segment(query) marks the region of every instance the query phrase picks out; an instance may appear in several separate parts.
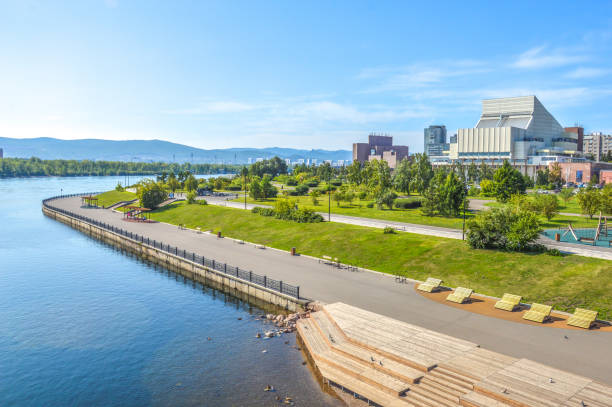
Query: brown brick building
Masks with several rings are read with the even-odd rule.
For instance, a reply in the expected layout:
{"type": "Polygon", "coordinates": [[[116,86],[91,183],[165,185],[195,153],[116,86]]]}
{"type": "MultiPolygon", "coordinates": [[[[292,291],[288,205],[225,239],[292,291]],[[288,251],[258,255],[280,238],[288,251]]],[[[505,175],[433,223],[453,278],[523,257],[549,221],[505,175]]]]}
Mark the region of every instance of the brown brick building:
{"type": "MultiPolygon", "coordinates": [[[[564,182],[572,182],[577,184],[590,182],[594,174],[597,174],[600,183],[603,182],[602,177],[602,172],[605,177],[610,177],[606,172],[612,172],[612,163],[598,162],[583,162],[579,163],[573,162],[575,163],[558,163],[561,169],[561,176],[564,182]]],[[[556,163],[549,163],[549,170],[551,170],[556,163]]]]}
{"type": "Polygon", "coordinates": [[[353,161],[358,161],[362,163],[376,159],[383,160],[387,162],[390,168],[395,168],[401,160],[408,158],[409,154],[409,150],[408,146],[403,146],[393,145],[393,140],[392,136],[370,134],[368,137],[368,143],[353,143],[353,161]]]}

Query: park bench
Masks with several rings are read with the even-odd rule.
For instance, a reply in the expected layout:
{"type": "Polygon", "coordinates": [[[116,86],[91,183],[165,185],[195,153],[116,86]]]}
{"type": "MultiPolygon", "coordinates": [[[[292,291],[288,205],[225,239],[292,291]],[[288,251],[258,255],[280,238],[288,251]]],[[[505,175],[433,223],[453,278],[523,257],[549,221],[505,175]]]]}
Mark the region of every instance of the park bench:
{"type": "Polygon", "coordinates": [[[340,267],[339,259],[337,257],[333,258],[332,257],[327,255],[323,255],[319,262],[323,262],[323,263],[335,266],[340,267]]]}
{"type": "Polygon", "coordinates": [[[568,325],[574,326],[586,329],[590,329],[591,325],[597,319],[598,312],[580,308],[576,308],[574,313],[567,321],[568,325]]]}
{"type": "Polygon", "coordinates": [[[454,292],[450,294],[447,296],[446,300],[457,303],[461,304],[467,301],[471,296],[473,292],[473,290],[468,288],[461,287],[457,287],[454,292]]]}
{"type": "Polygon", "coordinates": [[[516,307],[518,307],[522,298],[521,296],[505,293],[501,299],[495,304],[495,308],[496,308],[511,312],[515,310],[516,307]]]}
{"type": "Polygon", "coordinates": [[[433,292],[439,289],[441,284],[442,284],[442,280],[429,277],[425,282],[418,285],[416,289],[427,292],[433,292]]]}
{"type": "Polygon", "coordinates": [[[551,309],[552,311],[552,306],[537,303],[533,303],[530,309],[523,315],[523,319],[529,320],[535,322],[542,323],[550,317],[551,309]]]}

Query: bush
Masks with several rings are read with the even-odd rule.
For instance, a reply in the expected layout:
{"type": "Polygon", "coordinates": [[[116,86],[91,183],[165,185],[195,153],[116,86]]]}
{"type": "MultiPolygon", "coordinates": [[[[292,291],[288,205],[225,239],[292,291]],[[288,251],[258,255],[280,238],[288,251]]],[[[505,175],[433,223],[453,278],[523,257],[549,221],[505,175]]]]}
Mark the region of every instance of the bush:
{"type": "Polygon", "coordinates": [[[387,208],[392,209],[394,202],[398,195],[394,192],[390,191],[384,193],[380,196],[377,198],[376,203],[379,209],[382,209],[383,205],[389,207],[387,208]]]}
{"type": "Polygon", "coordinates": [[[540,232],[540,224],[536,214],[532,212],[513,207],[506,207],[502,208],[496,208],[486,211],[480,213],[468,221],[467,241],[472,248],[487,249],[493,248],[514,251],[524,251],[530,249],[538,237],[540,232]]]}
{"type": "Polygon", "coordinates": [[[397,199],[394,204],[395,208],[402,209],[410,209],[417,208],[421,207],[423,201],[419,198],[411,198],[409,199],[397,199]]]}
{"type": "Polygon", "coordinates": [[[398,232],[393,228],[388,226],[384,228],[383,231],[384,234],[395,234],[398,232]]]}
{"type": "Polygon", "coordinates": [[[120,192],[124,192],[125,190],[125,189],[121,184],[119,181],[115,188],[116,191],[120,192]]]}
{"type": "Polygon", "coordinates": [[[374,207],[374,203],[372,202],[368,202],[366,205],[367,208],[372,208],[374,207]]]}
{"type": "Polygon", "coordinates": [[[309,189],[308,185],[303,184],[299,184],[301,185],[296,186],[295,191],[296,195],[305,195],[308,193],[309,189]]]}
{"type": "Polygon", "coordinates": [[[337,179],[333,179],[335,180],[331,180],[330,183],[332,185],[338,187],[342,185],[342,181],[337,179]]]}
{"type": "Polygon", "coordinates": [[[557,249],[548,249],[546,252],[548,255],[558,257],[563,257],[563,253],[561,252],[557,249]]]}
{"type": "Polygon", "coordinates": [[[286,185],[290,186],[294,186],[298,185],[298,184],[297,180],[293,177],[287,178],[286,185]]]}
{"type": "Polygon", "coordinates": [[[187,204],[195,204],[196,202],[196,197],[197,195],[195,191],[192,191],[187,194],[187,204]]]}
{"type": "Polygon", "coordinates": [[[319,181],[315,179],[309,179],[304,183],[310,187],[317,187],[319,185],[319,181]]]}
{"type": "Polygon", "coordinates": [[[359,200],[363,200],[367,199],[367,193],[366,191],[363,191],[359,192],[358,196],[359,200]]]}
{"type": "Polygon", "coordinates": [[[199,199],[199,203],[202,205],[208,205],[208,203],[205,199],[201,199],[200,201],[199,199]]]}
{"type": "Polygon", "coordinates": [[[257,214],[264,216],[276,216],[276,212],[271,208],[263,207],[259,207],[257,206],[252,208],[251,212],[257,214]]]}
{"type": "Polygon", "coordinates": [[[156,208],[159,204],[166,200],[168,195],[161,184],[150,180],[144,180],[139,184],[137,191],[137,195],[139,199],[141,207],[152,209],[156,208]]]}

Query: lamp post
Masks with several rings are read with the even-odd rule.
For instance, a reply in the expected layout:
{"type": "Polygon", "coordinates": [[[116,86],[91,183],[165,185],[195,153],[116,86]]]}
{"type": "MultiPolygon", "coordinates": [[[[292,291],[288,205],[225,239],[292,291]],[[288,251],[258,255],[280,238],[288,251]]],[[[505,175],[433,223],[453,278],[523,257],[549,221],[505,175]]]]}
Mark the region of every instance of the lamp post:
{"type": "Polygon", "coordinates": [[[246,181],[247,175],[247,171],[246,167],[243,167],[242,174],[243,174],[244,182],[244,208],[246,211],[247,207],[247,185],[246,181]]]}
{"type": "Polygon", "coordinates": [[[330,171],[328,174],[328,222],[331,222],[331,169],[330,167],[330,171]]]}
{"type": "Polygon", "coordinates": [[[465,240],[465,230],[466,216],[466,212],[467,192],[467,186],[464,182],[464,188],[465,194],[463,202],[463,219],[462,236],[462,240],[465,240]]]}

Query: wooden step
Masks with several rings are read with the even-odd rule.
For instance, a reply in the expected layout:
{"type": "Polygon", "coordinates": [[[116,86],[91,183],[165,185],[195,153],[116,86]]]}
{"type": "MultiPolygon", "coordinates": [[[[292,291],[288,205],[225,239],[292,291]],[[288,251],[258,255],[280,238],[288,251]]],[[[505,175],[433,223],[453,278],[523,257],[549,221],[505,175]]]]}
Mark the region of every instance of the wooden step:
{"type": "Polygon", "coordinates": [[[597,407],[612,406],[612,388],[597,382],[592,382],[577,393],[564,404],[564,407],[581,407],[581,402],[583,402],[590,407],[597,407]]]}
{"type": "Polygon", "coordinates": [[[368,364],[376,369],[407,383],[414,383],[423,377],[424,373],[407,365],[388,358],[378,352],[363,348],[348,341],[342,332],[333,321],[331,321],[326,313],[317,312],[312,314],[312,318],[315,322],[321,334],[333,351],[360,362],[368,364]]]}
{"type": "Polygon", "coordinates": [[[463,375],[459,373],[446,369],[439,366],[427,373],[429,377],[437,377],[452,383],[460,387],[463,387],[470,390],[473,390],[474,382],[471,378],[463,375]]]}
{"type": "Polygon", "coordinates": [[[371,386],[348,375],[332,366],[324,362],[319,362],[317,366],[322,376],[331,381],[342,386],[348,390],[352,391],[369,400],[382,406],[389,407],[418,407],[420,404],[413,404],[399,397],[395,397],[373,386],[371,386]],[[357,391],[352,389],[359,389],[357,391]]]}
{"type": "Polygon", "coordinates": [[[473,391],[461,396],[460,405],[466,407],[513,407],[510,405],[502,402],[479,393],[473,391]]]}
{"type": "Polygon", "coordinates": [[[450,393],[444,389],[441,389],[437,386],[428,381],[424,381],[413,387],[411,389],[412,392],[418,393],[431,398],[435,398],[439,402],[444,403],[450,406],[455,406],[459,405],[459,394],[455,395],[450,393]]]}
{"type": "Polygon", "coordinates": [[[316,327],[316,322],[311,318],[305,325],[309,331],[307,337],[302,339],[313,342],[314,346],[320,351],[312,353],[313,358],[317,364],[322,361],[340,371],[379,389],[387,392],[393,395],[401,395],[408,389],[409,384],[376,369],[372,363],[367,363],[349,358],[341,354],[331,351],[324,337],[316,327]]]}
{"type": "Polygon", "coordinates": [[[425,406],[430,407],[456,407],[460,405],[451,402],[443,398],[441,398],[437,395],[435,393],[429,392],[425,389],[421,389],[420,391],[415,391],[418,385],[412,388],[407,392],[405,397],[407,401],[412,403],[421,407],[425,406]]]}
{"type": "Polygon", "coordinates": [[[423,378],[422,377],[421,381],[426,379],[437,383],[441,386],[445,387],[464,394],[473,390],[473,386],[461,381],[456,380],[450,377],[439,373],[435,371],[438,369],[434,369],[423,378]],[[431,374],[435,372],[435,374],[431,374]]]}
{"type": "Polygon", "coordinates": [[[465,394],[471,390],[465,388],[459,387],[453,384],[440,379],[441,378],[435,377],[426,376],[420,380],[419,385],[427,384],[438,389],[445,394],[449,396],[448,398],[458,403],[461,395],[465,394]]]}

